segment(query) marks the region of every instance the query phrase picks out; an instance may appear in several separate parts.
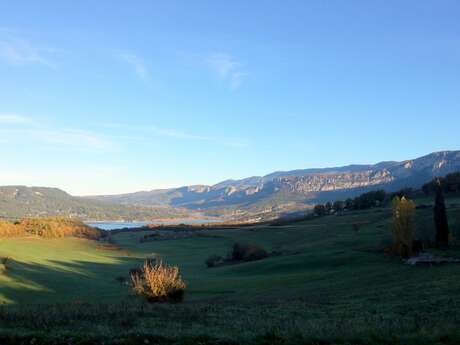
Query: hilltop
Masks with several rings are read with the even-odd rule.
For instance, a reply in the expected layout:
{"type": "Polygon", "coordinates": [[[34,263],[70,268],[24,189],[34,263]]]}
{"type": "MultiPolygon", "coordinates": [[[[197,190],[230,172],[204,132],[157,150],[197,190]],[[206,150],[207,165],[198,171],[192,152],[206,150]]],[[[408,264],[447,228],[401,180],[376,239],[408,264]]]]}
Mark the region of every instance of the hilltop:
{"type": "Polygon", "coordinates": [[[0,186],[0,218],[11,218],[60,216],[67,216],[89,220],[109,219],[114,220],[132,219],[143,220],[148,220],[166,217],[170,218],[179,217],[190,214],[178,208],[173,208],[165,205],[157,206],[138,206],[110,204],[103,202],[72,196],[64,191],[56,188],[16,186],[0,186]]]}
{"type": "Polygon", "coordinates": [[[211,186],[205,185],[196,185],[115,195],[76,197],[56,188],[16,186],[0,186],[0,218],[15,218],[45,216],[69,216],[89,220],[151,220],[167,218],[184,218],[210,216],[223,216],[234,221],[253,221],[275,218],[286,213],[303,212],[318,203],[357,196],[367,191],[381,189],[390,192],[409,187],[417,188],[437,176],[444,176],[449,173],[460,171],[460,151],[441,151],[411,160],[382,162],[371,165],[350,165],[342,167],[285,171],[279,171],[263,176],[255,176],[239,180],[226,180],[211,186]]]}

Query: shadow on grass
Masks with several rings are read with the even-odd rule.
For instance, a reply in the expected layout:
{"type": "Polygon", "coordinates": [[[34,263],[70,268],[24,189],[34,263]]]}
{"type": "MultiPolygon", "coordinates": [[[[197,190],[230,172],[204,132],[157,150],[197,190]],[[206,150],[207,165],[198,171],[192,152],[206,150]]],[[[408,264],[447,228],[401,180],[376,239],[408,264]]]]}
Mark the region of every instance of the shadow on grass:
{"type": "Polygon", "coordinates": [[[38,304],[71,302],[71,303],[94,302],[108,302],[117,301],[130,295],[129,280],[129,270],[142,265],[142,259],[131,257],[114,257],[110,263],[105,263],[86,261],[68,261],[48,260],[46,264],[29,263],[12,260],[8,263],[8,268],[2,273],[8,280],[0,285],[0,294],[6,300],[16,303],[38,304]]]}

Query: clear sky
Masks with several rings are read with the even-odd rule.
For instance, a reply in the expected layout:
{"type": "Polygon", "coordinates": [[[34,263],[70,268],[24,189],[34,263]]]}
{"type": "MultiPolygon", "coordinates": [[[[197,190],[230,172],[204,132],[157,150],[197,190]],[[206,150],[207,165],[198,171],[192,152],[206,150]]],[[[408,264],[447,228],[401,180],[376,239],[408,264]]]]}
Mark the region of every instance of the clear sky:
{"type": "Polygon", "coordinates": [[[75,195],[126,192],[191,184],[212,184],[225,179],[267,174],[273,171],[408,159],[439,150],[460,148],[460,2],[456,0],[407,1],[369,0],[265,1],[135,0],[131,1],[93,0],[0,1],[0,185],[18,184],[60,187],[75,195]]]}

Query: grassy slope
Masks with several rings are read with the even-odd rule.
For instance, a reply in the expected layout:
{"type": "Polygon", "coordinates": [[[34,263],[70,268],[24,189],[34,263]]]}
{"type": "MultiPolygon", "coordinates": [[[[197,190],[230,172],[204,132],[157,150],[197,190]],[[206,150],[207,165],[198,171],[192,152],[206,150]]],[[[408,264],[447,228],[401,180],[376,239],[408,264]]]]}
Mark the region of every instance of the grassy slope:
{"type": "MultiPolygon", "coordinates": [[[[179,264],[188,286],[185,305],[168,309],[167,324],[154,331],[175,334],[177,327],[184,327],[182,315],[187,318],[193,314],[192,325],[201,332],[237,334],[242,331],[238,327],[242,314],[250,322],[259,322],[252,330],[270,325],[282,325],[288,317],[301,323],[302,329],[328,333],[328,327],[341,334],[344,320],[353,320],[353,327],[373,319],[376,324],[399,328],[399,319],[414,323],[421,317],[431,328],[437,321],[446,325],[444,318],[454,323],[460,319],[460,265],[449,265],[434,267],[410,267],[402,264],[399,259],[385,256],[380,250],[382,243],[389,240],[390,211],[383,209],[374,209],[276,227],[261,226],[231,230],[210,231],[209,235],[173,240],[139,243],[138,239],[143,233],[122,233],[114,236],[114,242],[124,250],[109,250],[98,248],[96,242],[73,239],[44,240],[40,239],[5,239],[0,242],[0,256],[12,255],[14,261],[6,273],[0,276],[0,295],[3,301],[20,303],[71,302],[81,301],[96,302],[118,302],[122,300],[134,300],[127,287],[116,283],[115,276],[124,275],[147,255],[160,254],[168,263],[179,264]],[[272,257],[262,261],[208,269],[203,263],[209,254],[225,254],[234,241],[254,242],[271,250],[287,251],[289,255],[272,257]],[[363,223],[357,233],[353,232],[351,224],[355,222],[363,223]],[[235,311],[238,305],[249,305],[241,311],[235,311]],[[195,315],[196,308],[205,308],[200,314],[195,315]],[[260,309],[266,302],[272,306],[260,309]],[[276,305],[280,301],[286,301],[282,306],[276,305]],[[219,302],[210,306],[207,301],[219,302]]],[[[419,228],[432,228],[431,209],[417,210],[419,228]]],[[[449,217],[452,227],[459,227],[460,207],[449,207],[449,217]]],[[[158,325],[158,318],[142,321],[146,325],[158,325]]],[[[460,256],[460,247],[450,249],[450,254],[460,256]]],[[[457,198],[449,203],[458,203],[457,198]]],[[[430,328],[423,328],[430,334],[430,328]]]]}
{"type": "MultiPolygon", "coordinates": [[[[382,243],[389,240],[389,210],[375,209],[276,227],[258,226],[244,229],[211,231],[208,236],[198,236],[185,239],[139,243],[138,239],[143,233],[122,233],[114,236],[114,242],[125,250],[105,250],[97,242],[77,239],[57,239],[49,240],[30,238],[3,239],[0,243],[0,256],[11,256],[14,261],[9,263],[8,271],[0,276],[0,293],[3,301],[19,302],[59,302],[79,300],[98,301],[110,301],[129,296],[128,291],[115,281],[115,277],[122,275],[126,276],[129,269],[136,266],[146,255],[159,254],[168,262],[179,265],[188,284],[187,299],[194,300],[213,298],[236,300],[258,297],[265,299],[290,297],[324,296],[337,302],[350,297],[378,302],[393,294],[412,294],[407,288],[411,286],[418,286],[421,292],[441,285],[448,289],[460,287],[460,265],[415,269],[401,264],[399,259],[385,257],[379,250],[382,243]],[[211,254],[225,254],[235,241],[254,242],[270,250],[286,251],[287,255],[272,257],[262,261],[209,269],[204,266],[204,260],[211,254]],[[364,222],[357,234],[352,231],[352,222],[364,222]],[[36,293],[28,293],[31,288],[36,293]]],[[[430,228],[431,210],[418,210],[419,228],[430,228]]],[[[451,207],[452,216],[459,209],[451,207]]]]}
{"type": "Polygon", "coordinates": [[[43,239],[31,237],[20,238],[4,239],[0,240],[0,255],[4,257],[8,256],[12,258],[7,262],[7,270],[0,274],[0,301],[5,302],[26,303],[71,302],[79,301],[104,302],[116,300],[122,295],[127,295],[127,290],[115,282],[115,276],[124,273],[138,261],[125,251],[103,249],[97,242],[83,239],[66,238],[58,239],[43,239]]]}

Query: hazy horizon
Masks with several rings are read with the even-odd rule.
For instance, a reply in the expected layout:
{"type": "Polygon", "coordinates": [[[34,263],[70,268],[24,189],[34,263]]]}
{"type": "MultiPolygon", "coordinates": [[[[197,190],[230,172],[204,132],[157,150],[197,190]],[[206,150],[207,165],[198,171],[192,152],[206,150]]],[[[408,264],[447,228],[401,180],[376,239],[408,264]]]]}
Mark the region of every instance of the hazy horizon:
{"type": "Polygon", "coordinates": [[[0,155],[0,185],[26,185],[56,187],[75,195],[114,194],[198,184],[212,185],[223,180],[265,175],[275,171],[338,166],[415,158],[436,151],[457,149],[460,106],[458,72],[460,65],[458,2],[391,1],[382,3],[332,1],[328,2],[268,1],[263,3],[198,1],[138,2],[116,5],[106,0],[95,2],[16,1],[0,3],[0,155]]]}

